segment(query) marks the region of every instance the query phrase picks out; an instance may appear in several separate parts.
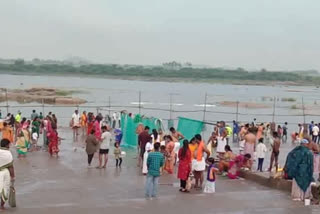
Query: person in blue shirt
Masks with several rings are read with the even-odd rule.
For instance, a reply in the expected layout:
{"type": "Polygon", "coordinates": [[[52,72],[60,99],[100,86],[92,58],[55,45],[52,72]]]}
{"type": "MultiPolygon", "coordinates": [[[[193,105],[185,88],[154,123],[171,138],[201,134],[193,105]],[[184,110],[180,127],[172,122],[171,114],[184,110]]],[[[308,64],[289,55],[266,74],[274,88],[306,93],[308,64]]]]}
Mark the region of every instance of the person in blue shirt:
{"type": "Polygon", "coordinates": [[[147,163],[148,172],[147,177],[145,191],[145,195],[147,199],[151,198],[155,198],[157,197],[158,185],[160,174],[160,168],[163,166],[164,162],[164,158],[163,154],[159,152],[160,144],[161,143],[155,143],[154,146],[154,152],[151,152],[148,154],[147,163]]]}
{"type": "Polygon", "coordinates": [[[239,126],[237,122],[234,120],[233,121],[233,142],[235,142],[235,138],[237,142],[238,140],[239,126]],[[235,137],[236,134],[236,139],[235,137]]]}

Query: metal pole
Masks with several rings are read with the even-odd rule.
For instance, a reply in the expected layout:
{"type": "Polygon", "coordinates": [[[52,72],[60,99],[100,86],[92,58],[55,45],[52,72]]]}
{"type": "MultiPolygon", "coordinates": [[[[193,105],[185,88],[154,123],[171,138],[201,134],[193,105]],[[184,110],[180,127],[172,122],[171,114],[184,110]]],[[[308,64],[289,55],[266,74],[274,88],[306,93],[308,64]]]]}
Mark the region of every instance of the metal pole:
{"type": "Polygon", "coordinates": [[[275,117],[275,113],[276,101],[276,97],[274,97],[273,111],[272,121],[274,124],[275,117]]]}
{"type": "Polygon", "coordinates": [[[304,124],[306,124],[305,111],[304,100],[302,96],[302,106],[303,114],[303,118],[304,124]]]}
{"type": "Polygon", "coordinates": [[[139,91],[139,113],[141,116],[141,91],[139,91]]]}
{"type": "Polygon", "coordinates": [[[108,113],[108,114],[111,118],[111,98],[109,95],[108,100],[109,106],[108,113]]]}
{"type": "Polygon", "coordinates": [[[238,124],[238,120],[239,108],[239,101],[237,101],[236,110],[236,121],[238,124]]]}
{"type": "Polygon", "coordinates": [[[6,102],[7,115],[9,113],[9,109],[8,100],[7,87],[5,90],[6,102]]]}
{"type": "Polygon", "coordinates": [[[42,99],[42,111],[43,115],[45,115],[44,108],[44,99],[42,99]]]}
{"type": "Polygon", "coordinates": [[[172,120],[172,113],[173,109],[172,102],[172,95],[170,92],[170,120],[172,120]]]}
{"type": "Polygon", "coordinates": [[[207,93],[205,93],[205,100],[204,105],[203,118],[203,122],[205,122],[206,113],[207,99],[207,93]]]}

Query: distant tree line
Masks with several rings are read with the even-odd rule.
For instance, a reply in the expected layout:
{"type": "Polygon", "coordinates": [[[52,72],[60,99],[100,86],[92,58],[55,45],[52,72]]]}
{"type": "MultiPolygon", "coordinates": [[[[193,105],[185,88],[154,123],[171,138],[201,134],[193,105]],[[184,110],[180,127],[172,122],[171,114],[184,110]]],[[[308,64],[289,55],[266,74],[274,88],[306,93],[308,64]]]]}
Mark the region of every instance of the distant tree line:
{"type": "Polygon", "coordinates": [[[287,81],[304,84],[320,85],[320,77],[304,75],[296,73],[282,72],[274,72],[263,70],[256,72],[249,72],[241,68],[235,69],[211,68],[202,68],[182,67],[179,69],[175,69],[180,64],[171,64],[164,66],[144,67],[146,66],[125,66],[114,64],[109,65],[103,64],[94,64],[78,66],[51,64],[39,65],[27,64],[22,60],[18,60],[13,64],[0,64],[0,72],[5,73],[38,74],[46,75],[47,74],[70,74],[75,75],[79,74],[92,75],[107,76],[130,77],[163,78],[176,78],[188,80],[201,80],[205,81],[216,80],[222,80],[238,82],[249,80],[250,81],[268,82],[274,81],[283,82],[287,81]],[[170,69],[170,65],[175,68],[170,69]]]}

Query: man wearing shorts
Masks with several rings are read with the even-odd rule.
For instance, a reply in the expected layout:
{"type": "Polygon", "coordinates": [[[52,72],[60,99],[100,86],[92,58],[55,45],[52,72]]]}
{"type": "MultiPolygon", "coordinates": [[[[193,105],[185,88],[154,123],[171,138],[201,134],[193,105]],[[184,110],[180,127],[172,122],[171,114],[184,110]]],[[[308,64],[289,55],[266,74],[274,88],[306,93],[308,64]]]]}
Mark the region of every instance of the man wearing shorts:
{"type": "Polygon", "coordinates": [[[108,156],[110,145],[112,141],[112,136],[110,132],[108,130],[107,126],[103,126],[102,129],[101,142],[99,152],[99,164],[98,168],[106,168],[106,167],[108,160],[108,156]],[[104,156],[104,163],[102,166],[103,158],[104,156]]]}
{"type": "Polygon", "coordinates": [[[138,143],[140,150],[139,158],[139,162],[138,166],[142,166],[143,156],[144,156],[145,148],[146,145],[149,141],[151,144],[152,140],[151,135],[149,133],[150,128],[147,126],[146,126],[143,132],[139,134],[138,139],[138,143]]]}
{"type": "Polygon", "coordinates": [[[275,162],[276,172],[278,171],[278,159],[280,151],[280,147],[281,141],[279,137],[278,138],[278,134],[277,132],[273,132],[273,138],[272,151],[271,155],[270,166],[269,171],[271,172],[273,164],[273,162],[275,162]]]}

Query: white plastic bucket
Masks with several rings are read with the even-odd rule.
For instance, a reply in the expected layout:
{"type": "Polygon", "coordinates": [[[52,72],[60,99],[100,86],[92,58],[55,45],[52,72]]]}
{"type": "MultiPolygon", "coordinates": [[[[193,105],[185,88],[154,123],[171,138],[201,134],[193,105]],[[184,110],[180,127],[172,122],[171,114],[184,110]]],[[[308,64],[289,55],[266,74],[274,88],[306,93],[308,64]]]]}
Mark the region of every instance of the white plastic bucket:
{"type": "Polygon", "coordinates": [[[310,206],[311,202],[311,200],[309,199],[305,199],[304,202],[305,202],[305,206],[310,206]]]}

